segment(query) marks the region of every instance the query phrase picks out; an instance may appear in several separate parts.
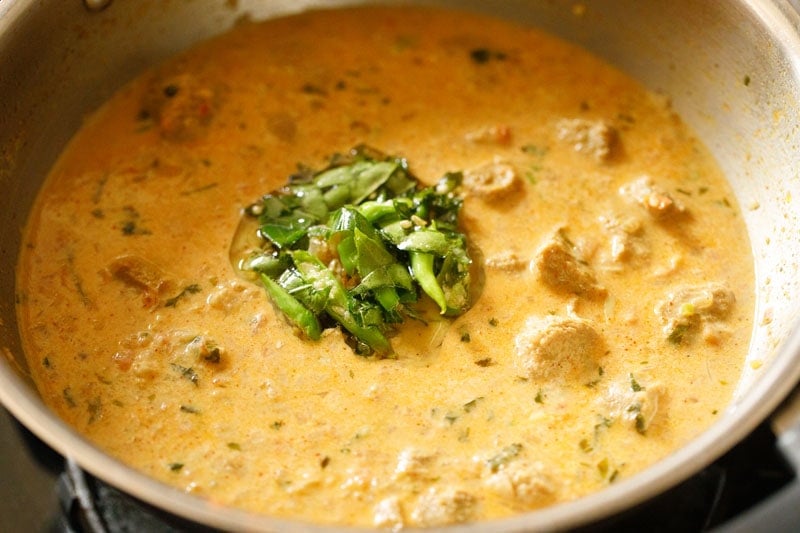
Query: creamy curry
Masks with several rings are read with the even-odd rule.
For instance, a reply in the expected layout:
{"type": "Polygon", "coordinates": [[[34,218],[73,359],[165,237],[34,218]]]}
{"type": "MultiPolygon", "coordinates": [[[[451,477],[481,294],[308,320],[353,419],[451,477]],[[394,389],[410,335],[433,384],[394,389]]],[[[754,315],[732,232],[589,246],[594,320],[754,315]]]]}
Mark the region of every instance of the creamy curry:
{"type": "Polygon", "coordinates": [[[428,9],[374,7],[312,12],[238,27],[139,76],[89,117],[48,177],[27,227],[19,270],[18,310],[32,374],[45,400],[58,414],[108,453],[161,481],[220,504],[318,523],[399,528],[493,519],[579,498],[632,475],[679,448],[723,413],[741,372],[751,332],[754,286],[748,238],[735,198],[711,156],[671,109],[669,101],[580,49],[537,31],[477,15],[428,9]],[[482,285],[470,310],[452,319],[426,309],[426,320],[407,320],[391,335],[391,357],[357,356],[339,329],[329,328],[316,342],[303,337],[274,306],[263,287],[236,269],[237,232],[245,209],[302,167],[323,167],[330,157],[362,143],[406,159],[414,174],[430,185],[449,172],[462,173],[460,226],[471,242],[482,285]]]}

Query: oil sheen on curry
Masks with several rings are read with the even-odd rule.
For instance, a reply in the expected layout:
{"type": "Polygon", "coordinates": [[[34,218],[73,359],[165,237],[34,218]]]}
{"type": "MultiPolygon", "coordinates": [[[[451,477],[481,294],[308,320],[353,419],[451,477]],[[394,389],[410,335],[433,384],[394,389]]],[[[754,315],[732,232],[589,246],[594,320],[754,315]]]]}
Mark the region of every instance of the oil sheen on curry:
{"type": "MultiPolygon", "coordinates": [[[[110,454],[161,481],[219,504],[316,523],[399,528],[479,521],[508,516],[580,498],[637,473],[688,442],[724,412],[741,372],[752,328],[754,276],[748,240],[737,202],[710,154],[661,97],[579,48],[534,30],[471,14],[415,8],[382,7],[311,12],[261,23],[246,23],[155,68],[129,83],[88,119],[51,172],[27,227],[19,277],[18,309],[33,377],[47,403],[65,420],[110,454]],[[458,206],[456,233],[468,254],[468,297],[455,312],[444,312],[404,261],[415,254],[393,241],[383,247],[414,285],[390,284],[403,321],[363,326],[380,332],[388,344],[365,344],[329,312],[333,294],[319,298],[319,330],[304,330],[277,300],[251,259],[258,250],[273,260],[285,248],[259,240],[266,196],[358,154],[373,154],[370,165],[391,160],[425,189],[458,206]]],[[[304,250],[285,252],[305,277],[304,260],[349,290],[368,279],[312,226],[304,250]]],[[[398,211],[394,219],[407,236],[445,226],[398,211]]],[[[431,253],[434,283],[447,258],[431,253]]],[[[366,191],[360,200],[377,203],[376,192],[366,191]]],[[[359,234],[386,233],[380,224],[359,234]]]]}

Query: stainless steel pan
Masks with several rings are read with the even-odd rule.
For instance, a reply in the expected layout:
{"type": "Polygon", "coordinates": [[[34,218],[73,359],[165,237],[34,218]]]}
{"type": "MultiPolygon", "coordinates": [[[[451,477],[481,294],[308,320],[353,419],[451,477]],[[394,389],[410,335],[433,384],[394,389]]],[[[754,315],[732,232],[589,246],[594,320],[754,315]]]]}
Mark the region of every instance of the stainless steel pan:
{"type": "MultiPolygon", "coordinates": [[[[752,243],[757,275],[756,324],[747,369],[732,405],[713,427],[671,456],[642,473],[587,498],[493,524],[493,529],[516,530],[565,528],[585,524],[623,510],[680,482],[731,448],[768,417],[795,387],[800,376],[800,219],[800,33],[800,17],[787,0],[670,1],[620,0],[561,0],[441,1],[420,3],[452,5],[491,13],[540,27],[587,47],[653,88],[671,96],[675,107],[709,146],[729,178],[743,210],[752,243]]],[[[316,6],[330,6],[353,2],[314,0],[115,0],[22,0],[0,0],[0,353],[0,401],[24,424],[45,441],[95,475],[130,494],[177,515],[223,529],[297,529],[300,525],[219,507],[156,482],[110,458],[63,423],[44,406],[28,376],[15,319],[15,269],[22,228],[38,188],[48,170],[85,115],[140,70],[205,37],[223,31],[244,15],[258,19],[316,6]]],[[[788,411],[778,422],[787,449],[800,455],[800,447],[790,443],[797,436],[796,417],[788,411]]],[[[325,529],[303,524],[307,530],[325,529]]]]}

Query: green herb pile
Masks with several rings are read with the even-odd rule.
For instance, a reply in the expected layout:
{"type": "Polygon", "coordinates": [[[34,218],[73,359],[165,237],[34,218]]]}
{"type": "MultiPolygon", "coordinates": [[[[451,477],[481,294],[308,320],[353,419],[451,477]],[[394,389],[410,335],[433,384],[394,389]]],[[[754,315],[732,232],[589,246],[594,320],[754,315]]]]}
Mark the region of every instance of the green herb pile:
{"type": "Polygon", "coordinates": [[[424,293],[433,301],[442,315],[453,316],[466,312],[470,305],[471,264],[466,237],[457,227],[462,200],[456,193],[461,181],[461,173],[448,173],[435,186],[425,187],[411,174],[405,159],[387,156],[371,148],[358,146],[345,155],[333,156],[328,167],[320,171],[305,169],[290,178],[287,185],[269,194],[247,209],[248,214],[258,218],[258,233],[262,247],[241,261],[240,268],[256,272],[274,303],[308,338],[319,339],[324,328],[340,325],[348,335],[348,341],[358,355],[388,356],[393,352],[387,336],[407,317],[420,318],[414,307],[424,293]]]}

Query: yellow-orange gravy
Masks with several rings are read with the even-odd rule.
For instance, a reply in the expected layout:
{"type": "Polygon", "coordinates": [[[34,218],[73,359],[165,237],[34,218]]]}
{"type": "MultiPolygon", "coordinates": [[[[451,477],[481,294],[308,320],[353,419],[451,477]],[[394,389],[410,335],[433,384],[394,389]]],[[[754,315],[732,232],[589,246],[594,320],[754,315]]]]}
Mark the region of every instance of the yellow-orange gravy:
{"type": "Polygon", "coordinates": [[[581,497],[634,474],[680,447],[712,423],[730,399],[745,357],[753,316],[753,270],[747,235],[735,198],[712,158],[661,97],[581,49],[537,31],[473,14],[415,8],[374,7],[311,12],[261,23],[247,23],[190,50],[129,83],[87,120],[48,177],[27,227],[19,270],[19,315],[32,373],[44,399],[58,414],[110,454],[155,478],[213,501],[261,513],[318,522],[394,528],[493,519],[581,497]],[[228,254],[244,207],[281,185],[299,164],[321,167],[330,155],[361,143],[407,159],[414,173],[430,184],[449,171],[464,171],[463,229],[479,251],[486,284],[476,304],[458,319],[406,324],[392,340],[396,358],[357,357],[334,329],[316,343],[299,337],[271,304],[263,288],[238,276],[228,254]]]}

